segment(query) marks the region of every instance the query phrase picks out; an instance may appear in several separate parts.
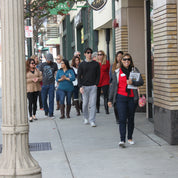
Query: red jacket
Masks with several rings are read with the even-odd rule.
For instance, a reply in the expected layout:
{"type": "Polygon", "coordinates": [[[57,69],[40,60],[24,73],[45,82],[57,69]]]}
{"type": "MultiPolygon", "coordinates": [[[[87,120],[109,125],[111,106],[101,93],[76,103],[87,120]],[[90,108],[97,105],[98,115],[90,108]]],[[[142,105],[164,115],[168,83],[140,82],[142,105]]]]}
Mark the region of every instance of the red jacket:
{"type": "Polygon", "coordinates": [[[109,85],[109,80],[110,80],[109,76],[110,64],[108,60],[106,60],[106,64],[101,65],[101,63],[99,63],[100,67],[100,80],[98,86],[99,87],[106,86],[104,85],[109,85]]]}

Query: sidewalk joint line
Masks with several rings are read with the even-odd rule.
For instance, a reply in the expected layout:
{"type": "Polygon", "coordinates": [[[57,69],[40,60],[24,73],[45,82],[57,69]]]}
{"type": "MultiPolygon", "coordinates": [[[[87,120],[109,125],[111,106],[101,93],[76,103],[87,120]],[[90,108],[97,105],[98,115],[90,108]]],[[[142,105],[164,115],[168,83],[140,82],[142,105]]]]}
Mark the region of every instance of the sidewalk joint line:
{"type": "Polygon", "coordinates": [[[159,146],[161,147],[162,145],[161,144],[157,142],[149,136],[144,132],[141,130],[135,127],[135,129],[137,129],[139,131],[151,140],[159,146]]]}
{"type": "Polygon", "coordinates": [[[73,173],[69,159],[66,151],[63,143],[62,137],[60,131],[56,122],[56,120],[54,120],[57,130],[59,136],[62,146],[63,151],[65,156],[70,170],[72,177],[73,178],[75,178],[73,173]]]}

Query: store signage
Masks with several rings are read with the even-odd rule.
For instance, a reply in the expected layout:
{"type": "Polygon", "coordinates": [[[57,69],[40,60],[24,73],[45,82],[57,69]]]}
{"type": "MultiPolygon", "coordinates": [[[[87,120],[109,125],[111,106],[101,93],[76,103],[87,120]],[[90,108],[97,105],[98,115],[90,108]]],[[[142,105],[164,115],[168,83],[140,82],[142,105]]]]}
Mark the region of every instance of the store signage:
{"type": "Polygon", "coordinates": [[[107,2],[107,0],[87,0],[87,1],[91,8],[95,10],[99,10],[104,7],[107,2]]]}

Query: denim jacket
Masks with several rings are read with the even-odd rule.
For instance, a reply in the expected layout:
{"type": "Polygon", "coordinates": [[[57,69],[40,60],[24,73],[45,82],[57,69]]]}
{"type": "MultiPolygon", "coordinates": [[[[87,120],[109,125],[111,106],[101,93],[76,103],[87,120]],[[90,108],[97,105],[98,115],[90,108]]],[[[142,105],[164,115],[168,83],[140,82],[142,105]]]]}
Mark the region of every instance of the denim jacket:
{"type": "Polygon", "coordinates": [[[74,87],[72,81],[76,80],[75,79],[75,75],[73,71],[73,69],[70,69],[65,72],[64,73],[63,69],[59,69],[56,76],[56,81],[58,82],[59,79],[64,75],[68,78],[70,78],[70,81],[66,80],[60,81],[58,86],[58,90],[59,89],[66,91],[73,91],[74,89],[74,87]]]}

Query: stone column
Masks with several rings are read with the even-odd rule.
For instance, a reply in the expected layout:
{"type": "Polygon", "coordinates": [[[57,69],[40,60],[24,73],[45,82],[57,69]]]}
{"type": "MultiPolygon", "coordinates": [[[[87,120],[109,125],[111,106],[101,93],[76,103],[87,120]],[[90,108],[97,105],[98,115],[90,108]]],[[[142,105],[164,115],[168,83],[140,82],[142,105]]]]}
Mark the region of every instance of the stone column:
{"type": "Polygon", "coordinates": [[[32,157],[29,151],[28,142],[29,144],[29,136],[28,138],[29,129],[27,112],[26,81],[25,61],[24,48],[24,0],[2,0],[0,5],[1,9],[2,31],[2,112],[2,124],[1,128],[3,137],[3,147],[2,154],[0,160],[0,177],[6,178],[19,177],[27,178],[25,177],[34,178],[41,178],[41,169],[36,161],[32,157]]]}
{"type": "Polygon", "coordinates": [[[165,139],[168,143],[173,144],[178,144],[178,84],[178,55],[177,48],[178,50],[177,39],[177,0],[153,0],[154,16],[154,22],[153,26],[154,40],[154,96],[154,123],[155,133],[165,139]]]}

